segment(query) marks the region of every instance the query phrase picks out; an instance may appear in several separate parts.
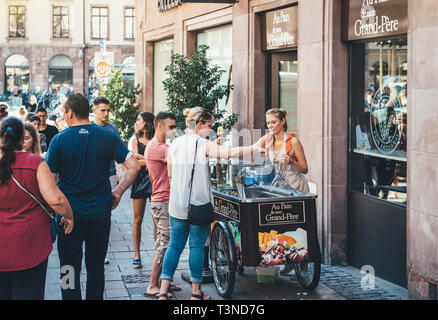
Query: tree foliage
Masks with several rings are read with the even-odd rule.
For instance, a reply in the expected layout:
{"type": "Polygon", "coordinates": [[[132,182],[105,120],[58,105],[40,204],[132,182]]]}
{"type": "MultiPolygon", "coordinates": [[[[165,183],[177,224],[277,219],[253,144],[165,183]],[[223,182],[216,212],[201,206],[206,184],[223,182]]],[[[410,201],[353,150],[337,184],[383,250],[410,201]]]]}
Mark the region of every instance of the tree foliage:
{"type": "Polygon", "coordinates": [[[110,121],[117,126],[120,131],[122,138],[128,140],[134,133],[134,124],[140,109],[136,104],[137,95],[141,92],[139,85],[135,87],[123,81],[122,70],[112,71],[109,82],[104,90],[102,90],[102,95],[108,99],[111,103],[110,121]]]}
{"type": "Polygon", "coordinates": [[[168,76],[163,82],[163,86],[167,96],[167,105],[168,111],[174,114],[177,119],[177,125],[179,129],[185,130],[185,117],[183,113],[184,109],[198,106],[207,109],[215,118],[214,130],[221,126],[226,130],[230,130],[237,121],[238,115],[233,113],[227,116],[225,110],[218,108],[218,101],[228,95],[233,88],[231,85],[219,85],[222,76],[226,71],[220,68],[220,66],[210,64],[211,60],[207,56],[208,46],[202,45],[198,49],[190,58],[180,54],[175,54],[171,56],[171,63],[164,68],[168,76]]]}

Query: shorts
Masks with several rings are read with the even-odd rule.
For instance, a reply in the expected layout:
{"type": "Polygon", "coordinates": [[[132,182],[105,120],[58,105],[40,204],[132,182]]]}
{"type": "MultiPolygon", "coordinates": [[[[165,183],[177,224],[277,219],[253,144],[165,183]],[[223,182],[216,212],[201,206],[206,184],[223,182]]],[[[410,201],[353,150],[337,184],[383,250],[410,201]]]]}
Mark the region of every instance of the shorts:
{"type": "Polygon", "coordinates": [[[169,214],[169,201],[164,202],[150,202],[151,211],[153,220],[157,230],[156,238],[154,246],[154,259],[155,257],[160,264],[163,259],[168,246],[170,237],[169,214]]]}

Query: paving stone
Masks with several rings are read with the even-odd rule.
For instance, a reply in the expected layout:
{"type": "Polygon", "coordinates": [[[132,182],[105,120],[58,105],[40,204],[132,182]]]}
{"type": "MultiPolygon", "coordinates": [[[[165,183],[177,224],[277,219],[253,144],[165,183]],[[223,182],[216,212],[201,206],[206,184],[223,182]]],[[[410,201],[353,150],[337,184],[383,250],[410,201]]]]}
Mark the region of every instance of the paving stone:
{"type": "Polygon", "coordinates": [[[125,288],[122,289],[111,289],[105,290],[106,296],[111,299],[115,298],[128,297],[130,296],[125,288]]]}
{"type": "Polygon", "coordinates": [[[125,286],[122,280],[118,280],[114,281],[105,281],[105,289],[125,289],[125,286]]]}

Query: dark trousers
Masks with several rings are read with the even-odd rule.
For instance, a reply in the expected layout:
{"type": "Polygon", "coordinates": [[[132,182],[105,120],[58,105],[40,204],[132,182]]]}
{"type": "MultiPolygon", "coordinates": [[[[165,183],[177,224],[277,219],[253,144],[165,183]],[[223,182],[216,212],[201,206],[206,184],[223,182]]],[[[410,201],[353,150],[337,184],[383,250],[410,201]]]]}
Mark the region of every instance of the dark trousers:
{"type": "Polygon", "coordinates": [[[33,268],[21,271],[4,272],[0,272],[0,300],[44,300],[47,265],[47,258],[43,263],[33,268]]]}
{"type": "Polygon", "coordinates": [[[107,252],[110,230],[111,218],[99,220],[75,220],[75,224],[72,233],[68,235],[60,234],[58,237],[58,247],[61,269],[61,291],[63,300],[82,300],[81,294],[80,277],[83,253],[83,245],[85,242],[85,264],[87,273],[86,296],[86,300],[103,300],[105,278],[104,273],[104,260],[107,252]]]}

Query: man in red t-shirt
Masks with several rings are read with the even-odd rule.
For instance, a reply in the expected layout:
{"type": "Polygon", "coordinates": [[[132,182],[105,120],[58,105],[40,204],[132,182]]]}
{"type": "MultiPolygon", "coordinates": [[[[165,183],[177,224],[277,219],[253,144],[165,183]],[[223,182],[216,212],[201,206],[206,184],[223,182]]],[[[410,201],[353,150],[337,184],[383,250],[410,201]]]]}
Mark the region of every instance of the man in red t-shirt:
{"type": "Polygon", "coordinates": [[[150,205],[153,219],[157,231],[156,233],[154,251],[154,257],[149,285],[146,290],[145,295],[150,296],[158,296],[159,292],[159,276],[161,271],[163,258],[168,245],[170,236],[169,217],[169,211],[170,183],[167,168],[167,154],[169,147],[166,143],[166,139],[172,138],[176,131],[176,118],[173,114],[165,112],[159,112],[154,121],[155,129],[155,136],[147,145],[144,155],[145,160],[152,184],[153,185],[150,205]]]}

